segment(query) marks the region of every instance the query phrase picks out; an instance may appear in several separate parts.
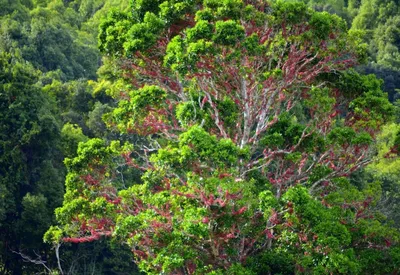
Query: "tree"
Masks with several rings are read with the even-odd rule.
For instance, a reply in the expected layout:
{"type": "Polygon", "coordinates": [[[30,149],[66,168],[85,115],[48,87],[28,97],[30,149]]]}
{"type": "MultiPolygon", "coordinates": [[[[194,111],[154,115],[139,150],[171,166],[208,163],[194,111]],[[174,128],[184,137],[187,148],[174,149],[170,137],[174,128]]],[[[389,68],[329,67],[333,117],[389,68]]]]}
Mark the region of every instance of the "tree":
{"type": "Polygon", "coordinates": [[[389,97],[392,102],[397,98],[396,91],[399,87],[400,80],[399,75],[400,62],[399,64],[399,34],[398,30],[400,21],[398,15],[399,5],[396,1],[365,0],[361,2],[358,14],[354,19],[352,23],[352,29],[356,29],[364,31],[366,35],[365,39],[369,45],[368,50],[368,58],[369,62],[367,66],[362,66],[359,70],[369,73],[373,73],[385,81],[385,85],[384,90],[389,93],[389,97]]]}
{"type": "Polygon", "coordinates": [[[134,134],[144,138],[133,144],[93,139],[79,145],[77,157],[64,160],[68,170],[64,205],[55,212],[60,226],[51,228],[44,238],[50,242],[89,242],[109,236],[129,245],[141,270],[151,274],[238,274],[312,272],[320,274],[365,272],[373,260],[386,263],[384,272],[394,272],[398,265],[398,232],[374,219],[369,207],[377,202],[377,184],[360,191],[348,184],[348,175],[369,163],[373,151],[373,144],[380,127],[393,116],[393,108],[380,88],[382,83],[372,76],[362,76],[348,69],[364,57],[365,48],[356,32],[347,32],[345,22],[337,16],[310,10],[303,3],[229,0],[132,1],[132,13],[114,11],[102,22],[99,37],[101,51],[117,59],[122,65],[126,85],[119,95],[119,106],[104,118],[110,127],[121,132],[122,137],[134,134]],[[136,171],[142,173],[141,182],[126,176],[136,171]]]}
{"type": "Polygon", "coordinates": [[[400,126],[397,124],[392,123],[383,127],[382,131],[377,138],[378,146],[378,157],[365,169],[368,176],[374,180],[378,180],[382,182],[382,197],[377,206],[381,212],[387,217],[389,221],[393,220],[397,228],[400,228],[399,205],[399,184],[400,168],[398,154],[399,144],[395,145],[396,137],[399,142],[398,138],[400,126]]]}
{"type": "MultiPolygon", "coordinates": [[[[62,155],[58,147],[60,136],[59,121],[55,111],[55,104],[36,84],[38,73],[29,63],[22,62],[18,56],[0,52],[0,183],[0,224],[1,228],[0,237],[0,244],[2,248],[0,255],[0,273],[5,274],[22,274],[22,258],[11,251],[29,254],[34,250],[38,253],[45,253],[49,251],[49,246],[42,243],[42,236],[47,229],[54,220],[53,210],[62,203],[64,167],[62,165],[62,155]]],[[[26,272],[36,272],[37,268],[33,267],[26,272]]]]}

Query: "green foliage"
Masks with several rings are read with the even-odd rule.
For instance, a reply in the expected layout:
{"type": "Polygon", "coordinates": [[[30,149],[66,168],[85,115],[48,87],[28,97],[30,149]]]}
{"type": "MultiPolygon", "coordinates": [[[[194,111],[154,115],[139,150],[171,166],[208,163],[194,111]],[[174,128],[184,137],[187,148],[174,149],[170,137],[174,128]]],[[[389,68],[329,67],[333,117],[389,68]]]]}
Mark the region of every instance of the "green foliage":
{"type": "Polygon", "coordinates": [[[311,18],[310,23],[311,26],[316,29],[315,35],[320,38],[325,39],[330,35],[332,28],[337,28],[343,30],[347,29],[346,28],[346,24],[344,20],[337,16],[331,16],[327,14],[329,13],[324,12],[322,13],[314,13],[311,18]]]}
{"type": "Polygon", "coordinates": [[[202,39],[205,39],[210,40],[212,37],[213,29],[213,25],[211,24],[206,20],[198,20],[193,28],[187,29],[186,33],[188,41],[194,41],[202,39]]]}
{"type": "Polygon", "coordinates": [[[103,104],[100,102],[96,102],[94,106],[92,111],[90,111],[88,115],[88,119],[86,122],[86,124],[90,131],[96,136],[102,136],[106,134],[107,132],[106,124],[103,120],[103,116],[108,113],[111,112],[111,107],[107,104],[103,104]]]}
{"type": "Polygon", "coordinates": [[[130,94],[132,107],[133,111],[139,112],[137,111],[140,110],[145,109],[146,106],[158,107],[160,103],[161,103],[165,100],[166,95],[165,91],[156,86],[145,86],[139,90],[135,91],[130,94]]]}
{"type": "Polygon", "coordinates": [[[398,15],[399,5],[396,1],[387,1],[371,0],[362,2],[352,23],[352,29],[363,30],[366,34],[365,40],[368,42],[369,63],[363,70],[368,72],[377,74],[380,78],[385,80],[385,90],[391,94],[391,99],[396,92],[395,89],[399,87],[399,78],[398,74],[399,68],[399,49],[398,40],[399,36],[398,29],[399,19],[398,15]]]}
{"type": "Polygon", "coordinates": [[[300,141],[299,147],[304,151],[311,150],[316,146],[322,146],[317,135],[312,135],[308,138],[302,140],[301,138],[306,127],[304,125],[297,122],[296,116],[292,115],[288,113],[282,113],[279,118],[277,123],[276,123],[271,127],[268,130],[265,136],[260,141],[261,145],[266,146],[273,148],[285,148],[293,144],[296,144],[300,141]]]}
{"type": "MultiPolygon", "coordinates": [[[[104,90],[93,92],[94,85],[90,86],[85,78],[95,79],[100,60],[99,52],[96,46],[97,28],[101,17],[113,6],[123,7],[129,1],[115,1],[83,0],[65,1],[55,0],[37,1],[24,0],[20,1],[1,1],[0,22],[0,104],[2,108],[0,116],[0,128],[2,132],[0,140],[0,197],[0,225],[2,229],[0,236],[0,274],[35,274],[43,271],[43,266],[24,261],[15,251],[36,259],[38,254],[57,275],[57,264],[54,253],[49,245],[43,244],[42,240],[43,234],[54,220],[54,209],[60,206],[64,192],[65,169],[63,163],[64,155],[71,158],[75,156],[78,143],[84,141],[93,136],[112,135],[104,131],[105,125],[101,120],[103,114],[109,111],[108,104],[112,105],[111,98],[107,96],[104,90]],[[76,79],[68,83],[64,81],[76,79]]],[[[87,263],[91,262],[89,249],[75,249],[79,252],[75,255],[72,247],[66,248],[61,255],[63,268],[69,268],[71,273],[85,274],[90,270],[101,273],[116,268],[131,270],[134,266],[130,260],[122,264],[108,259],[107,253],[112,254],[106,244],[97,245],[97,251],[92,265],[87,263]]],[[[50,242],[55,243],[61,236],[50,242]]]]}
{"type": "Polygon", "coordinates": [[[169,147],[159,150],[158,154],[153,156],[152,160],[163,165],[176,162],[184,167],[185,167],[192,162],[197,160],[201,162],[212,163],[221,167],[233,165],[237,162],[239,158],[244,156],[245,152],[236,147],[232,141],[228,139],[217,140],[216,136],[210,136],[205,130],[198,126],[193,126],[180,136],[178,148],[169,147]]]}
{"type": "Polygon", "coordinates": [[[280,22],[285,21],[294,23],[298,23],[300,22],[307,16],[311,13],[311,11],[303,2],[287,1],[274,1],[273,6],[273,14],[277,21],[280,22]]]}
{"type": "Polygon", "coordinates": [[[372,138],[369,134],[364,132],[359,134],[356,133],[352,128],[346,127],[342,127],[340,128],[336,128],[329,134],[328,139],[334,144],[336,144],[340,146],[347,144],[368,144],[372,142],[372,138]]]}
{"type": "Polygon", "coordinates": [[[3,230],[0,235],[0,245],[9,247],[0,254],[0,261],[4,272],[22,272],[22,260],[8,250],[18,251],[24,249],[49,249],[40,241],[45,231],[53,221],[53,209],[61,204],[62,196],[62,179],[64,172],[59,160],[62,156],[58,147],[60,143],[60,132],[59,119],[55,111],[55,103],[35,85],[39,74],[29,63],[24,63],[16,56],[0,52],[0,104],[1,108],[0,115],[0,168],[0,186],[2,201],[0,205],[0,223],[3,230]]]}
{"type": "Polygon", "coordinates": [[[105,1],[94,0],[60,1],[34,1],[18,1],[0,4],[7,9],[2,9],[0,16],[1,27],[0,34],[2,42],[0,46],[1,50],[11,52],[18,51],[24,59],[32,63],[36,68],[46,72],[58,70],[62,71],[62,80],[85,78],[95,79],[100,57],[96,40],[99,17],[107,12],[112,7],[118,6],[123,7],[128,1],[105,1]]]}
{"type": "Polygon", "coordinates": [[[82,133],[82,129],[80,128],[76,125],[73,125],[68,123],[63,126],[63,127],[61,131],[61,134],[63,146],[63,151],[67,157],[71,157],[71,156],[75,155],[76,152],[78,147],[78,143],[87,141],[89,139],[82,133]]]}
{"type": "Polygon", "coordinates": [[[387,220],[393,220],[398,228],[400,220],[398,215],[399,199],[398,192],[399,186],[398,182],[399,172],[399,160],[396,153],[398,148],[396,143],[399,127],[397,124],[392,123],[383,127],[381,134],[378,137],[378,141],[377,145],[378,155],[374,162],[367,167],[365,172],[367,181],[375,180],[381,182],[382,188],[382,197],[377,203],[376,208],[384,214],[387,220]]]}
{"type": "Polygon", "coordinates": [[[100,23],[99,42],[99,47],[102,52],[107,52],[119,55],[124,54],[129,55],[138,50],[144,50],[150,47],[154,44],[166,25],[169,25],[181,19],[191,8],[192,0],[174,1],[166,1],[161,3],[160,1],[139,1],[131,1],[131,6],[134,12],[132,14],[122,13],[118,11],[111,12],[107,18],[100,23]]]}
{"type": "Polygon", "coordinates": [[[215,25],[215,33],[213,39],[215,42],[224,45],[233,45],[238,42],[239,42],[244,39],[244,32],[245,32],[243,27],[232,20],[227,20],[229,21],[217,21],[215,25]]]}
{"type": "Polygon", "coordinates": [[[156,16],[155,14],[147,12],[144,17],[143,23],[139,23],[135,24],[130,27],[126,36],[126,42],[123,43],[123,48],[127,55],[128,55],[139,50],[143,50],[153,46],[153,45],[158,37],[157,35],[163,27],[164,25],[163,21],[156,16]]]}

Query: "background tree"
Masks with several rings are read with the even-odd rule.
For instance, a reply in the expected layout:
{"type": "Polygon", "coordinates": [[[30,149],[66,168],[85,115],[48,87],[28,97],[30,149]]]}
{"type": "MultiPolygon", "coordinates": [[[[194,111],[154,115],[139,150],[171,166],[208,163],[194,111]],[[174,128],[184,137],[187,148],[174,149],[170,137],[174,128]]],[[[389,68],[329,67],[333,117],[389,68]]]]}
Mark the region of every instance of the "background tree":
{"type": "MultiPolygon", "coordinates": [[[[104,123],[95,122],[113,101],[101,88],[96,92],[92,89],[97,85],[95,81],[89,86],[87,78],[95,79],[97,70],[101,63],[97,43],[97,30],[99,18],[113,6],[123,7],[127,1],[66,1],[52,0],[36,1],[25,0],[21,1],[2,1],[0,15],[0,48],[2,63],[0,82],[2,86],[2,107],[0,121],[2,131],[1,138],[1,153],[0,192],[2,199],[0,210],[0,248],[0,274],[32,274],[57,269],[55,255],[50,246],[43,244],[43,233],[53,221],[53,213],[55,208],[60,205],[64,192],[65,170],[63,162],[64,156],[75,156],[78,142],[97,135],[107,138],[108,132],[100,133],[104,123]],[[29,262],[28,258],[39,263],[29,262]],[[46,269],[42,264],[46,261],[46,269]]],[[[69,272],[82,274],[107,272],[132,273],[135,267],[132,261],[126,261],[123,255],[127,253],[125,247],[103,243],[93,245],[75,245],[63,246],[59,249],[65,274],[69,272]],[[121,260],[109,258],[116,254],[121,255],[121,260]]]]}
{"type": "Polygon", "coordinates": [[[385,80],[385,89],[389,94],[391,100],[397,99],[396,91],[399,87],[399,40],[398,26],[399,24],[399,3],[395,1],[366,0],[361,2],[358,12],[352,23],[352,29],[356,29],[363,30],[366,35],[366,41],[368,42],[369,62],[367,66],[360,69],[368,73],[375,73],[381,78],[385,80]]]}
{"type": "MultiPolygon", "coordinates": [[[[383,128],[381,133],[378,137],[378,155],[373,163],[366,168],[366,176],[369,177],[369,181],[374,180],[381,181],[383,190],[382,197],[377,206],[380,212],[389,218],[388,221],[393,221],[398,229],[400,226],[400,218],[398,210],[400,206],[399,189],[399,160],[397,156],[397,145],[395,145],[395,141],[400,129],[398,124],[394,123],[387,125],[383,128]]],[[[367,180],[363,182],[369,182],[367,180]]]]}
{"type": "Polygon", "coordinates": [[[311,1],[303,1],[316,10],[326,11],[332,14],[337,14],[346,20],[349,27],[355,30],[362,30],[365,34],[364,38],[368,45],[368,63],[357,67],[358,71],[368,74],[373,73],[385,81],[384,86],[384,90],[389,93],[389,97],[392,102],[398,97],[396,90],[400,87],[399,82],[399,74],[398,53],[399,48],[398,41],[398,17],[399,3],[395,1],[367,0],[343,1],[316,0],[311,1]]]}
{"type": "Polygon", "coordinates": [[[12,251],[18,252],[33,249],[40,253],[46,250],[47,246],[42,243],[41,238],[49,225],[53,222],[53,209],[61,204],[63,191],[63,181],[64,169],[61,163],[62,155],[59,149],[60,133],[59,117],[57,116],[54,102],[35,85],[38,76],[37,72],[27,63],[21,63],[18,57],[0,52],[0,98],[1,110],[0,115],[1,143],[0,152],[0,182],[1,196],[0,219],[1,229],[0,240],[2,247],[0,258],[2,273],[13,272],[13,274],[22,274],[22,260],[19,255],[12,253],[12,251]]]}

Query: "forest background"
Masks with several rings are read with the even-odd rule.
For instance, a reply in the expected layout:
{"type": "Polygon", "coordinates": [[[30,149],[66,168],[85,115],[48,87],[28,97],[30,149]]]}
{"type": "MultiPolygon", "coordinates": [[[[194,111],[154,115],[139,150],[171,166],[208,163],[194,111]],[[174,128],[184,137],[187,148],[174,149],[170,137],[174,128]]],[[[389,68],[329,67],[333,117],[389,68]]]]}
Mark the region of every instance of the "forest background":
{"type": "MultiPolygon", "coordinates": [[[[94,138],[100,138],[108,141],[120,138],[119,134],[107,128],[101,117],[116,107],[117,103],[111,95],[119,92],[124,83],[119,78],[119,65],[108,56],[101,55],[97,45],[98,28],[104,17],[114,8],[121,10],[128,8],[128,0],[77,0],[73,1],[51,0],[0,0],[0,224],[0,274],[32,274],[57,270],[56,250],[60,256],[62,265],[66,274],[139,274],[127,247],[103,239],[94,243],[64,244],[55,250],[54,246],[43,243],[43,236],[50,226],[56,224],[53,210],[62,205],[66,171],[63,158],[74,158],[77,153],[78,143],[94,138]]],[[[346,20],[349,29],[363,31],[368,53],[367,62],[356,69],[363,74],[374,74],[383,81],[382,89],[387,92],[390,100],[395,106],[399,106],[400,91],[400,1],[368,0],[354,0],[344,1],[328,0],[324,1],[304,1],[313,9],[339,15],[346,20]]],[[[400,229],[400,163],[397,158],[385,159],[400,129],[400,110],[396,109],[396,121],[383,127],[378,140],[378,156],[372,164],[351,176],[351,184],[360,190],[367,187],[370,182],[380,182],[380,198],[373,208],[381,213],[385,222],[400,229]]]]}

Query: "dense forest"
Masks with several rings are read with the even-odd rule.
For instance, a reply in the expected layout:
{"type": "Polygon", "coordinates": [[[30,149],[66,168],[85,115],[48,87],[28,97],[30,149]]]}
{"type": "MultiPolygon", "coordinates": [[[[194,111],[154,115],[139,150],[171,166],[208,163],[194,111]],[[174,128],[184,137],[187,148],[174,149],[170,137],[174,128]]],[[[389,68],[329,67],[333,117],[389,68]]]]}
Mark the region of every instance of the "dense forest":
{"type": "Polygon", "coordinates": [[[350,274],[398,274],[400,268],[400,1],[383,0],[312,0],[308,1],[252,0],[0,0],[0,274],[350,274]]]}

